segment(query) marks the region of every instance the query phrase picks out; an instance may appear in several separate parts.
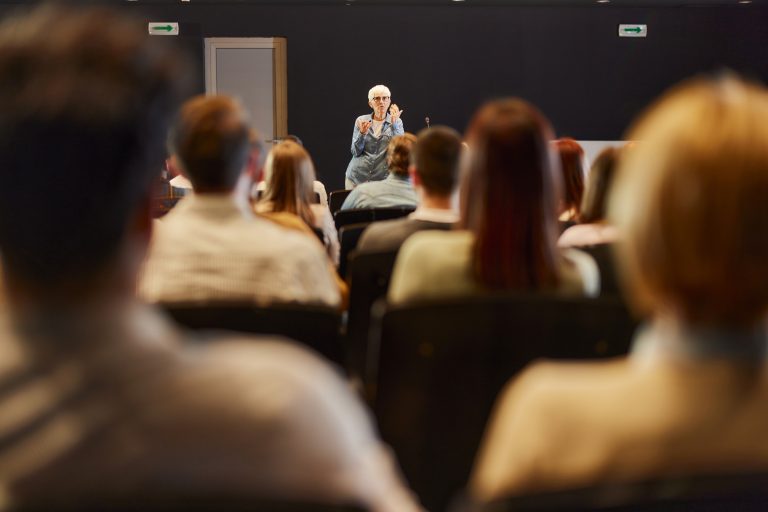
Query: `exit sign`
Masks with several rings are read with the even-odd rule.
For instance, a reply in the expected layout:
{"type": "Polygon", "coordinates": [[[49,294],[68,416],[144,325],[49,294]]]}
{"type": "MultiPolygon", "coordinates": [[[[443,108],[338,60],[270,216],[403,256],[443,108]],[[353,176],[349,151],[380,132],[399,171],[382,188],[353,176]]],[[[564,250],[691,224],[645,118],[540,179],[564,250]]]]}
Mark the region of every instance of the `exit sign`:
{"type": "Polygon", "coordinates": [[[618,33],[619,37],[640,37],[644,38],[647,37],[647,24],[620,24],[618,29],[618,33]]]}
{"type": "Polygon", "coordinates": [[[179,24],[176,22],[153,22],[148,24],[149,35],[171,35],[175,36],[179,34],[179,24]]]}

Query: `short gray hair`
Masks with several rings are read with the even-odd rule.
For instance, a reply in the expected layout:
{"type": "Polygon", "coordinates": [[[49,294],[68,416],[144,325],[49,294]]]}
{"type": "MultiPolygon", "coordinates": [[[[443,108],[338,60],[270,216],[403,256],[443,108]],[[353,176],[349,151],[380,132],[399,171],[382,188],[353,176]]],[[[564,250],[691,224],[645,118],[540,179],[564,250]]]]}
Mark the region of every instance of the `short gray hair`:
{"type": "Polygon", "coordinates": [[[372,101],[374,97],[376,92],[380,92],[386,95],[391,97],[391,93],[388,87],[384,85],[380,84],[371,88],[368,93],[368,101],[372,101]]]}

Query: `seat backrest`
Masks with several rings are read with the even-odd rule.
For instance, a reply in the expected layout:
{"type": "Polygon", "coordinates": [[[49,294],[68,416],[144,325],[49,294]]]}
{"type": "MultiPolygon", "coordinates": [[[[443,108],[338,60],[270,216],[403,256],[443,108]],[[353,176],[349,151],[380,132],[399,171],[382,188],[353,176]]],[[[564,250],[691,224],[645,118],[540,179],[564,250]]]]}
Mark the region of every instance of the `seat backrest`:
{"type": "Polygon", "coordinates": [[[494,401],[506,382],[537,357],[575,359],[617,356],[626,354],[635,326],[621,302],[615,299],[572,299],[536,294],[505,294],[395,307],[388,310],[377,303],[369,343],[366,382],[376,385],[367,389],[383,439],[392,446],[408,481],[428,510],[445,510],[453,494],[464,486],[494,401]]]}
{"type": "Polygon", "coordinates": [[[339,211],[347,196],[351,193],[352,189],[342,189],[329,192],[328,198],[329,208],[332,215],[339,211]]]}
{"type": "Polygon", "coordinates": [[[347,331],[347,351],[350,357],[349,368],[350,373],[362,379],[364,378],[371,313],[371,308],[376,301],[386,296],[392,272],[397,255],[397,251],[377,253],[361,253],[354,251],[350,255],[348,261],[348,281],[350,285],[350,289],[347,331]]]}
{"type": "Polygon", "coordinates": [[[454,512],[558,512],[578,510],[583,511],[638,512],[732,512],[755,512],[768,510],[768,472],[757,473],[681,476],[649,480],[640,482],[598,485],[581,489],[517,496],[483,504],[463,503],[455,507],[454,512]]]}
{"type": "Polygon", "coordinates": [[[141,496],[123,497],[119,499],[101,500],[91,503],[47,503],[43,500],[40,504],[29,505],[25,504],[18,504],[8,509],[2,509],[8,512],[199,512],[367,512],[365,508],[359,506],[292,501],[265,500],[252,497],[243,497],[223,495],[217,496],[200,496],[193,493],[187,493],[176,496],[153,496],[151,492],[142,492],[141,496]]]}
{"type": "Polygon", "coordinates": [[[411,206],[404,206],[402,207],[378,208],[364,209],[342,210],[337,211],[334,215],[334,218],[338,231],[344,226],[350,224],[369,222],[373,222],[379,220],[386,220],[398,218],[406,216],[413,212],[415,208],[411,206]]]}
{"type": "Polygon", "coordinates": [[[347,357],[340,336],[341,314],[335,309],[322,306],[291,304],[275,304],[267,306],[257,306],[251,303],[235,302],[228,303],[227,302],[183,302],[158,304],[179,324],[193,330],[225,330],[261,334],[280,335],[300,342],[315,350],[338,365],[345,365],[347,357]]]}
{"type": "Polygon", "coordinates": [[[346,278],[348,273],[349,263],[348,259],[351,252],[355,250],[363,232],[368,226],[370,222],[364,222],[360,223],[343,225],[339,231],[340,245],[339,273],[342,278],[346,278]]]}

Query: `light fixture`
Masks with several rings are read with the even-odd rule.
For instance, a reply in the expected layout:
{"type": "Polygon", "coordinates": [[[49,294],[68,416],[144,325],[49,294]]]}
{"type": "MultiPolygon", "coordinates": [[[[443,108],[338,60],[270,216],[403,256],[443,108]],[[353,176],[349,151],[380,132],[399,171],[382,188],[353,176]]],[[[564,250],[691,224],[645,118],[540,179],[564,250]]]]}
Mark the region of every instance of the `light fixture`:
{"type": "Polygon", "coordinates": [[[602,4],[606,4],[610,3],[610,0],[596,0],[597,3],[602,4]]]}

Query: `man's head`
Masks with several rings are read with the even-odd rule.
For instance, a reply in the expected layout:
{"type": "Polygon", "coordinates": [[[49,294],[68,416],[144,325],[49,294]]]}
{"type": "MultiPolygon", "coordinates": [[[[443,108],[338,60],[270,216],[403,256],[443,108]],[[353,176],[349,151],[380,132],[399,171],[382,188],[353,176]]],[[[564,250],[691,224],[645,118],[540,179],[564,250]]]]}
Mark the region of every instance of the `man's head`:
{"type": "Polygon", "coordinates": [[[188,177],[196,192],[228,192],[233,190],[246,167],[251,150],[250,129],[245,111],[235,99],[225,96],[198,96],[187,101],[182,107],[171,133],[169,144],[172,153],[179,158],[183,173],[188,177]]]}
{"type": "Polygon", "coordinates": [[[410,157],[412,148],[416,140],[416,136],[410,133],[407,133],[393,137],[389,143],[387,149],[387,160],[388,168],[390,173],[404,178],[408,177],[410,157]]]}
{"type": "Polygon", "coordinates": [[[437,126],[421,130],[411,154],[411,162],[415,169],[415,182],[421,186],[428,195],[438,197],[450,197],[458,186],[459,162],[462,149],[461,138],[458,132],[450,128],[442,126],[437,126]]]}
{"type": "Polygon", "coordinates": [[[150,40],[141,22],[125,19],[106,9],[46,7],[20,17],[7,18],[0,26],[0,208],[0,244],[5,271],[13,281],[47,289],[68,283],[87,282],[92,276],[112,266],[130,233],[143,230],[142,237],[148,237],[152,186],[163,165],[163,141],[169,120],[186,88],[187,69],[181,56],[156,40],[150,40]]]}

